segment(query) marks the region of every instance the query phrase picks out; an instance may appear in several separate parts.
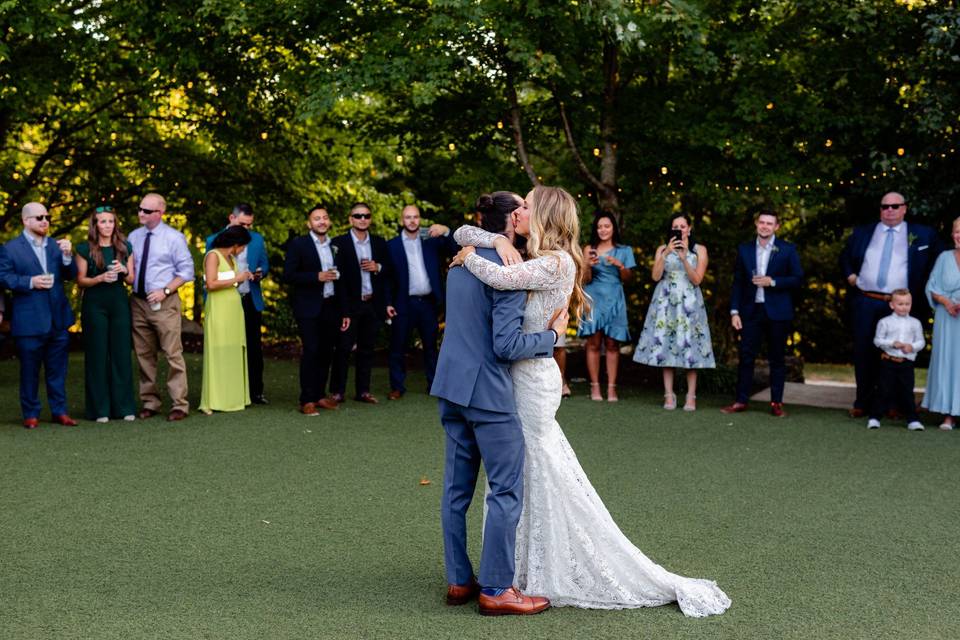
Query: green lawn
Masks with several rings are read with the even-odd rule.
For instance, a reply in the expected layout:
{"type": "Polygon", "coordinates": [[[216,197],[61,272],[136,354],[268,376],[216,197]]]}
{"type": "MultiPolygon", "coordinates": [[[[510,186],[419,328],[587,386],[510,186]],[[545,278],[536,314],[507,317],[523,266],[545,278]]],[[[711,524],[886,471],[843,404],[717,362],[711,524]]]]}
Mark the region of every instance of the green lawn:
{"type": "MultiPolygon", "coordinates": [[[[872,432],[838,412],[791,406],[791,417],[779,421],[759,412],[727,417],[716,411],[724,398],[701,398],[701,410],[693,414],[659,410],[659,390],[623,390],[620,404],[591,403],[582,384],[558,416],[591,479],[624,532],[648,555],[675,572],[716,579],[734,601],[724,616],[702,620],[686,619],[676,607],[614,612],[556,609],[532,618],[481,619],[473,606],[446,608],[438,507],[441,486],[443,438],[433,401],[418,393],[379,407],[347,403],[340,411],[310,418],[293,412],[297,389],[294,363],[268,362],[268,395],[273,404],[237,414],[193,415],[185,422],[88,423],[72,429],[45,425],[30,433],[19,426],[15,361],[0,362],[0,545],[0,638],[223,638],[227,639],[320,638],[960,638],[960,551],[956,475],[960,436],[931,429],[919,434],[891,426],[872,432]]],[[[72,412],[82,415],[82,362],[74,357],[70,368],[72,412]]],[[[194,357],[190,376],[195,407],[201,377],[194,357]]],[[[385,397],[385,371],[377,371],[374,392],[385,397]]],[[[479,510],[472,542],[479,544],[479,510]]],[[[419,373],[410,388],[422,388],[419,373]]]]}

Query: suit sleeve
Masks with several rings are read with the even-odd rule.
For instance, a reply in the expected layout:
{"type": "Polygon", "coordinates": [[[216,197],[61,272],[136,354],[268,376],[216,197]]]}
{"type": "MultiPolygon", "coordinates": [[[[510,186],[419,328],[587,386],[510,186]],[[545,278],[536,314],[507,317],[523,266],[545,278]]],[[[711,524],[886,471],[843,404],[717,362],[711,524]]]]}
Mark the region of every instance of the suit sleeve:
{"type": "Polygon", "coordinates": [[[393,252],[388,241],[386,247],[385,258],[380,276],[384,278],[384,293],[387,306],[394,306],[395,298],[395,291],[398,285],[395,280],[395,276],[397,272],[396,264],[394,263],[393,252]]]}
{"type": "Polygon", "coordinates": [[[284,263],[283,280],[288,283],[303,286],[320,286],[321,284],[318,279],[318,272],[308,271],[302,271],[299,269],[301,262],[301,251],[297,243],[291,243],[286,254],[284,263]]]}
{"type": "Polygon", "coordinates": [[[261,270],[262,276],[266,276],[269,271],[269,261],[265,246],[265,242],[262,236],[259,236],[257,244],[258,248],[256,264],[252,265],[254,271],[259,268],[261,270]]]}
{"type": "Polygon", "coordinates": [[[0,246],[0,288],[6,288],[12,291],[19,292],[27,292],[31,290],[31,276],[17,274],[12,260],[5,246],[0,246]]]}
{"type": "Polygon", "coordinates": [[[735,312],[739,312],[741,301],[741,292],[743,285],[743,273],[745,268],[742,257],[742,252],[738,246],[735,263],[733,283],[731,295],[731,313],[735,312]]]}
{"type": "Polygon", "coordinates": [[[788,258],[788,270],[786,274],[776,276],[776,289],[795,289],[801,286],[803,279],[803,272],[799,257],[799,253],[794,246],[790,246],[788,258]]]}
{"type": "Polygon", "coordinates": [[[554,333],[550,331],[526,334],[522,330],[523,313],[526,302],[526,291],[500,291],[494,290],[492,311],[493,329],[493,346],[495,355],[501,359],[511,361],[534,358],[552,357],[554,344],[554,333]]]}
{"type": "Polygon", "coordinates": [[[859,273],[859,265],[855,267],[852,253],[853,251],[854,238],[856,234],[856,229],[850,236],[849,235],[839,258],[839,262],[842,276],[845,281],[851,275],[859,273]]]}

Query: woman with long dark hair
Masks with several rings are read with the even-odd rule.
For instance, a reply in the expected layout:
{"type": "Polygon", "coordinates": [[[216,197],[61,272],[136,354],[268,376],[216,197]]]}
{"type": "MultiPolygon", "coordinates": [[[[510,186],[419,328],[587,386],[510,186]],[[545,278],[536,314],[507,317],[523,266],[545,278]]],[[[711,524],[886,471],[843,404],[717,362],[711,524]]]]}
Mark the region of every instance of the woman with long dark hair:
{"type": "Polygon", "coordinates": [[[85,354],[85,414],[88,419],[106,424],[111,418],[122,418],[128,421],[134,420],[136,411],[131,356],[132,345],[129,297],[124,284],[132,284],[134,267],[131,246],[120,230],[113,208],[109,206],[100,206],[93,211],[89,219],[88,240],[77,245],[77,282],[82,291],[81,314],[85,354]]]}

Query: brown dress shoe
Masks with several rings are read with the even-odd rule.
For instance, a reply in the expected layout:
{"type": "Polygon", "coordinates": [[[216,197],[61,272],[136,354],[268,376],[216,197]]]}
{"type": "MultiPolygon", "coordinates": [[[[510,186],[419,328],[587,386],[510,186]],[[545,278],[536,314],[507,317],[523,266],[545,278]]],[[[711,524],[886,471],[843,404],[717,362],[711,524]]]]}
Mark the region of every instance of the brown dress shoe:
{"type": "Polygon", "coordinates": [[[70,417],[67,413],[53,416],[53,422],[60,425],[65,426],[77,426],[78,422],[70,417]]]}
{"type": "Polygon", "coordinates": [[[850,418],[861,418],[866,416],[866,411],[862,409],[855,407],[847,411],[850,418]]]}
{"type": "Polygon", "coordinates": [[[314,403],[317,408],[321,408],[327,410],[334,410],[338,409],[338,405],[337,401],[332,398],[323,398],[314,403]]]}
{"type": "Polygon", "coordinates": [[[775,417],[782,418],[788,416],[784,409],[782,402],[770,402],[771,410],[771,414],[775,417]]]}
{"type": "Polygon", "coordinates": [[[36,429],[39,425],[38,418],[27,418],[23,420],[23,424],[24,428],[29,429],[36,429]]]}
{"type": "Polygon", "coordinates": [[[746,403],[739,402],[735,402],[732,404],[724,407],[719,410],[725,414],[729,414],[743,412],[747,410],[748,406],[746,403]]]}
{"type": "Polygon", "coordinates": [[[155,410],[144,408],[139,413],[139,419],[148,419],[155,416],[159,414],[159,412],[155,410]]]}
{"type": "Polygon", "coordinates": [[[372,404],[378,404],[378,400],[374,396],[368,392],[355,396],[355,400],[360,402],[372,404]]]}
{"type": "Polygon", "coordinates": [[[403,396],[403,392],[395,390],[391,390],[388,394],[388,400],[400,400],[403,396]]]}
{"type": "Polygon", "coordinates": [[[481,587],[475,578],[471,578],[471,583],[464,585],[460,585],[448,584],[446,599],[447,606],[457,606],[465,604],[476,598],[479,595],[481,587]]]}
{"type": "Polygon", "coordinates": [[[302,414],[310,416],[319,414],[314,403],[307,402],[300,406],[300,411],[302,414]]]}
{"type": "Polygon", "coordinates": [[[478,597],[480,614],[488,616],[511,615],[530,615],[539,613],[550,607],[549,599],[543,597],[529,596],[523,594],[512,587],[505,590],[498,596],[488,596],[481,591],[478,597]]]}
{"type": "Polygon", "coordinates": [[[187,413],[183,411],[178,409],[174,409],[168,414],[167,421],[172,422],[179,421],[183,420],[188,417],[187,413]]]}

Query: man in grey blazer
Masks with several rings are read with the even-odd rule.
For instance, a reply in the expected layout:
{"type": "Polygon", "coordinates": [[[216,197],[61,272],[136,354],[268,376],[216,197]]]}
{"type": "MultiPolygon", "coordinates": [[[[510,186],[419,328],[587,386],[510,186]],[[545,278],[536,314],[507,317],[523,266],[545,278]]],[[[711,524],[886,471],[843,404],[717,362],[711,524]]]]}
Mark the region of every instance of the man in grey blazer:
{"type": "MultiPolygon", "coordinates": [[[[517,416],[509,367],[513,360],[551,357],[561,322],[554,318],[548,331],[524,335],[521,327],[526,298],[525,291],[497,291],[479,281],[464,267],[451,268],[447,278],[446,326],[431,394],[439,398],[440,415],[446,434],[446,453],[441,515],[448,586],[447,604],[461,605],[478,596],[481,615],[520,615],[537,613],[549,607],[548,599],[523,595],[512,587],[515,567],[515,536],[523,502],[524,441],[521,424],[517,416]],[[466,513],[473,497],[481,462],[485,468],[490,488],[478,581],[466,550],[466,513]]],[[[483,220],[489,231],[502,232],[505,221],[483,220]]],[[[479,256],[501,263],[497,253],[491,249],[478,249],[479,256]]]]}

